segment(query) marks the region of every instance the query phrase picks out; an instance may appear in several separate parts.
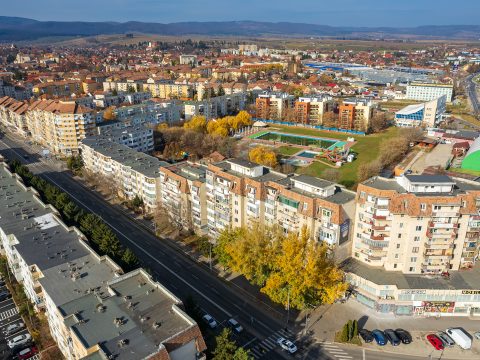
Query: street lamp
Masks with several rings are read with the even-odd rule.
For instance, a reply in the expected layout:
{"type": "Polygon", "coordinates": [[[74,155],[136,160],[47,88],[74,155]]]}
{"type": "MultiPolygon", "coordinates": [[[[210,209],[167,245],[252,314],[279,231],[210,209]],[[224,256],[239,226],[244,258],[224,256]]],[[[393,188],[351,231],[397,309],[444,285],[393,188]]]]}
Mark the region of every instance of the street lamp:
{"type": "Polygon", "coordinates": [[[290,286],[288,286],[287,289],[287,317],[285,329],[289,328],[288,327],[290,312],[290,286]]]}

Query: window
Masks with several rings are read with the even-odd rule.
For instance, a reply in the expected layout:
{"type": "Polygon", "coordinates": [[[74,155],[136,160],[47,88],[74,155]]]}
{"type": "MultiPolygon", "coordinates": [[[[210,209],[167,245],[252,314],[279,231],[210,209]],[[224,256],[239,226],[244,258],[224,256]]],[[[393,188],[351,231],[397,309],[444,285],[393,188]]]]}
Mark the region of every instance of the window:
{"type": "Polygon", "coordinates": [[[399,226],[401,228],[403,228],[404,224],[405,223],[400,223],[399,226]]]}
{"type": "Polygon", "coordinates": [[[415,242],[420,241],[420,237],[419,236],[415,236],[414,239],[414,241],[417,241],[415,242]]]}
{"type": "Polygon", "coordinates": [[[418,225],[416,227],[416,231],[421,231],[422,230],[422,226],[418,225]]]}
{"type": "Polygon", "coordinates": [[[400,244],[397,244],[396,248],[399,249],[400,248],[400,244]]]}
{"type": "Polygon", "coordinates": [[[403,236],[402,235],[400,232],[398,235],[398,239],[399,239],[403,236]]]}
{"type": "Polygon", "coordinates": [[[399,253],[395,254],[395,259],[398,259],[399,258],[399,254],[397,254],[399,253]]]}
{"type": "Polygon", "coordinates": [[[393,267],[395,270],[397,268],[397,264],[394,264],[393,267]]]}
{"type": "Polygon", "coordinates": [[[426,210],[426,204],[425,203],[421,203],[420,206],[421,210],[424,211],[426,210]]]}
{"type": "Polygon", "coordinates": [[[418,253],[419,251],[419,247],[413,247],[412,249],[412,253],[418,253]]]}
{"type": "Polygon", "coordinates": [[[415,272],[415,267],[410,267],[409,270],[411,272],[415,272]]]}
{"type": "Polygon", "coordinates": [[[304,202],[303,207],[303,209],[305,212],[308,208],[308,203],[304,202]]]}
{"type": "Polygon", "coordinates": [[[411,257],[410,262],[415,263],[417,261],[417,257],[411,257]]]}
{"type": "Polygon", "coordinates": [[[323,209],[322,212],[322,216],[327,217],[331,217],[331,212],[332,211],[323,209]]]}
{"type": "Polygon", "coordinates": [[[436,204],[433,208],[433,209],[438,211],[439,210],[441,209],[441,206],[437,205],[436,204]]]}

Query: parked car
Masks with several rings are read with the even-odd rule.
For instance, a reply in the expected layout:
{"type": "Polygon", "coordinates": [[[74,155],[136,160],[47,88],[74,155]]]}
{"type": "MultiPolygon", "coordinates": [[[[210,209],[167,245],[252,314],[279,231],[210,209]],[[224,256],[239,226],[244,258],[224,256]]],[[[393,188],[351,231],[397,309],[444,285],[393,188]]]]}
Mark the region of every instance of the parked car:
{"type": "Polygon", "coordinates": [[[2,279],[0,279],[0,286],[5,286],[5,281],[2,279]]]}
{"type": "Polygon", "coordinates": [[[474,335],[475,338],[479,340],[480,340],[480,330],[479,332],[475,332],[474,335]]]}
{"type": "Polygon", "coordinates": [[[436,335],[439,337],[445,347],[451,347],[455,345],[455,343],[451,337],[444,332],[438,332],[436,335]]]}
{"type": "Polygon", "coordinates": [[[471,337],[466,331],[461,328],[447,328],[446,332],[455,342],[458,345],[463,349],[470,349],[472,344],[471,337]]]}
{"type": "Polygon", "coordinates": [[[281,348],[291,354],[293,354],[298,350],[296,345],[293,342],[282,337],[280,337],[277,341],[281,348]]]}
{"type": "Polygon", "coordinates": [[[365,343],[369,343],[373,341],[374,339],[373,335],[372,337],[372,332],[366,329],[361,329],[359,332],[359,334],[365,343]]]}
{"type": "Polygon", "coordinates": [[[439,337],[434,334],[430,334],[426,337],[430,344],[437,350],[443,350],[444,348],[444,346],[439,337]]]}
{"type": "Polygon", "coordinates": [[[3,301],[11,297],[11,294],[7,291],[1,291],[0,294],[0,301],[3,301]]]}
{"type": "Polygon", "coordinates": [[[25,360],[29,359],[38,353],[38,349],[34,346],[21,350],[17,355],[19,360],[25,360]]]}
{"type": "Polygon", "coordinates": [[[234,319],[232,318],[228,320],[228,324],[233,330],[235,332],[238,334],[242,332],[243,331],[243,327],[234,319]]]}
{"type": "Polygon", "coordinates": [[[396,329],[395,332],[396,334],[403,344],[409,344],[412,342],[412,338],[411,334],[407,331],[403,329],[399,328],[400,329],[396,329]]]}
{"type": "Polygon", "coordinates": [[[7,342],[7,346],[10,348],[13,348],[20,345],[24,345],[28,343],[31,339],[31,335],[27,333],[28,334],[25,334],[19,335],[15,337],[7,342]]]}
{"type": "Polygon", "coordinates": [[[205,314],[202,318],[205,323],[211,328],[213,329],[217,327],[217,323],[215,319],[210,315],[209,314],[205,314]]]}
{"type": "Polygon", "coordinates": [[[396,346],[400,345],[401,342],[399,338],[393,329],[385,329],[384,332],[386,339],[390,342],[392,346],[396,346]]]}
{"type": "Polygon", "coordinates": [[[22,322],[18,322],[9,325],[5,328],[4,333],[7,336],[11,335],[17,332],[25,327],[25,324],[22,322]]]}
{"type": "Polygon", "coordinates": [[[378,345],[382,346],[386,345],[387,340],[386,339],[385,334],[380,330],[376,329],[372,331],[372,335],[378,345]]]}

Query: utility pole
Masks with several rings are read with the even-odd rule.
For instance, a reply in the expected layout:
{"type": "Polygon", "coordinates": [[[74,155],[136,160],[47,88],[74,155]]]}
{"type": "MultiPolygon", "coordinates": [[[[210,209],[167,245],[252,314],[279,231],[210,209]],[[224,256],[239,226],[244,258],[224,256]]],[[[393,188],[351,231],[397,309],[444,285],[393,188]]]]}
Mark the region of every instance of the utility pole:
{"type": "Polygon", "coordinates": [[[209,246],[210,244],[209,251],[209,263],[210,271],[212,271],[212,244],[209,240],[209,246]]]}
{"type": "Polygon", "coordinates": [[[285,329],[289,328],[288,327],[290,311],[290,287],[288,287],[287,298],[287,319],[285,329]]]}

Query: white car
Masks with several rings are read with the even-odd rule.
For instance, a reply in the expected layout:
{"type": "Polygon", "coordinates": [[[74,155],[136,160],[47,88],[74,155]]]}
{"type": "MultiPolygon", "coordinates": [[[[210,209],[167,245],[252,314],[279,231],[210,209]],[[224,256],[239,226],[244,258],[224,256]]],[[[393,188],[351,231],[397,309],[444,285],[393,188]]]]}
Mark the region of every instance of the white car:
{"type": "Polygon", "coordinates": [[[19,322],[17,323],[11,324],[6,327],[4,331],[4,334],[8,336],[9,335],[11,335],[24,328],[25,326],[23,322],[19,322]]]}
{"type": "Polygon", "coordinates": [[[243,331],[243,327],[234,319],[232,318],[228,320],[228,325],[237,333],[241,333],[243,331]]]}
{"type": "Polygon", "coordinates": [[[281,347],[283,350],[287,351],[291,354],[294,354],[297,350],[297,348],[295,344],[291,341],[281,337],[277,340],[277,342],[281,347]]]}
{"type": "Polygon", "coordinates": [[[217,327],[217,323],[215,319],[210,315],[209,314],[205,314],[202,318],[207,325],[211,328],[213,329],[217,327]]]}
{"type": "Polygon", "coordinates": [[[9,348],[13,348],[17,346],[27,344],[31,339],[31,335],[27,333],[28,334],[23,334],[15,337],[7,342],[7,344],[9,348]]]}

